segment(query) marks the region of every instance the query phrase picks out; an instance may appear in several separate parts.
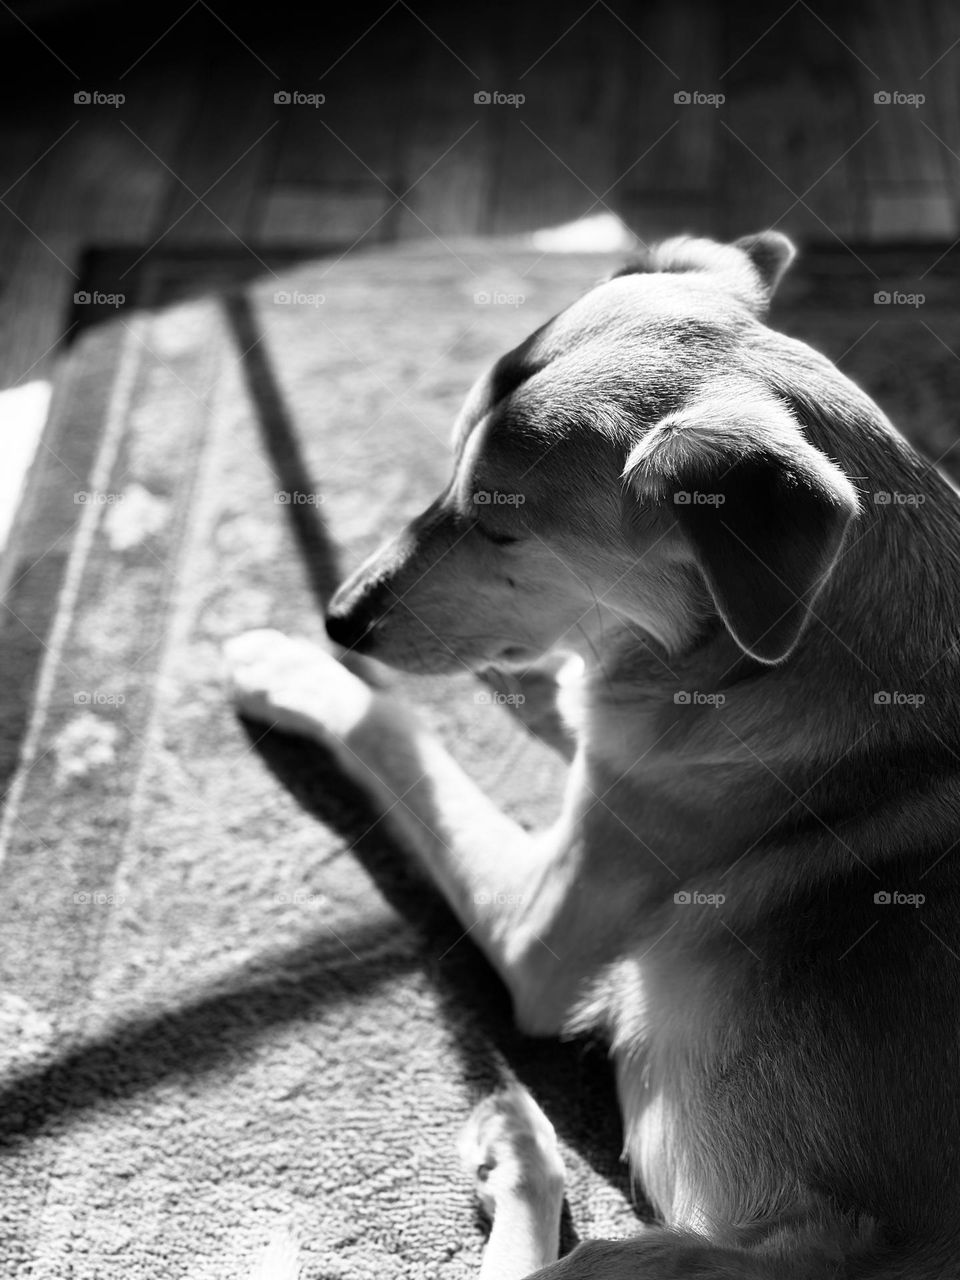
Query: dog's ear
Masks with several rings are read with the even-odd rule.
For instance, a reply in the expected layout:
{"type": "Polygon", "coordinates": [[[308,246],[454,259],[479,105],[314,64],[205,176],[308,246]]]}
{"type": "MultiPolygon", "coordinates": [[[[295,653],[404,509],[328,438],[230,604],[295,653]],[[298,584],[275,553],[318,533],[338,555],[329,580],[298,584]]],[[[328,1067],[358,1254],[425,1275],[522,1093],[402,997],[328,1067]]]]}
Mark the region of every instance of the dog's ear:
{"type": "Polygon", "coordinates": [[[772,298],[782,278],[793,262],[796,256],[795,246],[785,235],[772,230],[746,236],[734,241],[734,246],[747,256],[760,279],[761,285],[765,293],[767,302],[772,298]]]}
{"type": "Polygon", "coordinates": [[[740,238],[731,244],[723,244],[702,238],[680,236],[650,247],[615,275],[641,274],[662,272],[671,273],[704,272],[724,281],[729,289],[739,296],[759,314],[765,313],[780,281],[796,256],[796,249],[787,237],[777,231],[769,230],[740,238]]]}
{"type": "Polygon", "coordinates": [[[816,596],[833,569],[847,525],[860,509],[855,489],[840,469],[806,440],[788,411],[777,400],[747,391],[697,403],[658,422],[631,451],[625,469],[625,528],[628,534],[633,520],[642,525],[644,509],[655,503],[674,517],[691,551],[718,612],[735,641],[748,655],[771,665],[788,657],[799,639],[816,596]]]}

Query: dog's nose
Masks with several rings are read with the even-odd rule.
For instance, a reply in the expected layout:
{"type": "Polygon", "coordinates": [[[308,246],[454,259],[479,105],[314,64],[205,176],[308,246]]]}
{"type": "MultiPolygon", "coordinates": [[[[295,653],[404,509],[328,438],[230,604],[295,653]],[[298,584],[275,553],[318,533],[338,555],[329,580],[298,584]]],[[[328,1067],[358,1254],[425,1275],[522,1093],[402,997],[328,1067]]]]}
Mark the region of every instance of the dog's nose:
{"type": "Polygon", "coordinates": [[[372,649],[377,623],[383,614],[386,594],[384,580],[380,572],[371,572],[369,566],[363,566],[340,585],[327,604],[325,623],[328,636],[335,643],[347,649],[367,653],[372,649]]]}
{"type": "Polygon", "coordinates": [[[347,608],[339,609],[332,607],[326,616],[325,623],[328,636],[335,644],[356,651],[369,647],[371,628],[369,620],[360,610],[347,608]]]}

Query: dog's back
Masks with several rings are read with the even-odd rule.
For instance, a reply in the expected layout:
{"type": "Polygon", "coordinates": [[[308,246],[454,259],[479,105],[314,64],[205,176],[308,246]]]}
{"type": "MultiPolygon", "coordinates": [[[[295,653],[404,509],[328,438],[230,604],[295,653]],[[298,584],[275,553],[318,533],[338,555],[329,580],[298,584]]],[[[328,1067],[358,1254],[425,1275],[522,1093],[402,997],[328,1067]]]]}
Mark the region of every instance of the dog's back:
{"type": "MultiPolygon", "coordinates": [[[[651,830],[651,794],[679,816],[673,831],[683,840],[683,809],[697,813],[691,830],[702,832],[715,805],[711,846],[671,858],[671,866],[693,869],[677,881],[664,874],[652,898],[647,875],[632,878],[646,898],[634,944],[597,980],[571,1025],[601,1027],[612,1038],[625,1119],[626,1148],[649,1196],[669,1223],[731,1246],[749,1246],[762,1276],[945,1277],[960,1274],[960,810],[960,496],[897,435],[869,399],[810,349],[765,329],[748,358],[795,413],[812,441],[858,482],[862,508],[792,660],[772,672],[743,657],[723,631],[669,676],[651,671],[645,737],[658,745],[645,762],[643,831],[651,830]],[[680,708],[668,695],[677,684],[721,693],[722,716],[713,704],[680,708]],[[671,758],[687,766],[673,778],[671,758]]],[[[595,685],[586,718],[596,739],[620,743],[624,703],[615,677],[595,685]]],[[[694,1271],[665,1251],[663,1271],[643,1253],[644,1275],[743,1276],[747,1262],[701,1256],[694,1271]]],[[[626,1275],[602,1268],[581,1274],[626,1275]]]]}

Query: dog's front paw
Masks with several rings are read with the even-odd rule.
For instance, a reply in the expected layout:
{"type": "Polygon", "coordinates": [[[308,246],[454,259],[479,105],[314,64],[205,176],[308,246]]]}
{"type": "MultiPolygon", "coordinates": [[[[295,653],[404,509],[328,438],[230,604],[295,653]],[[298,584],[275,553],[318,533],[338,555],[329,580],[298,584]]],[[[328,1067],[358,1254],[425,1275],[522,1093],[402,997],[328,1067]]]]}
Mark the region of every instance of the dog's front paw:
{"type": "Polygon", "coordinates": [[[248,717],[286,730],[324,739],[330,736],[342,738],[367,713],[373,693],[366,684],[344,668],[327,650],[305,639],[288,637],[275,630],[263,629],[244,633],[226,642],[223,652],[232,699],[239,712],[248,717]]]}
{"type": "Polygon", "coordinates": [[[487,1213],[493,1218],[498,1203],[507,1198],[520,1198],[540,1204],[561,1203],[563,1196],[564,1168],[553,1126],[527,1091],[518,1085],[486,1098],[473,1112],[462,1133],[459,1144],[460,1157],[468,1174],[474,1179],[476,1192],[487,1213]]]}

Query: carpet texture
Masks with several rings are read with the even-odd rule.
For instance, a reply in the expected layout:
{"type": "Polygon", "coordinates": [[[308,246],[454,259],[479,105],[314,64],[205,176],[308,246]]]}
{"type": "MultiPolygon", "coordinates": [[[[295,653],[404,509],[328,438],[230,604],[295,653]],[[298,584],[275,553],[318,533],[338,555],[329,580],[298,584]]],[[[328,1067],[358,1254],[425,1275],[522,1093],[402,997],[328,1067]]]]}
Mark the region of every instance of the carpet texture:
{"type": "MultiPolygon", "coordinates": [[[[504,993],[438,898],[405,867],[372,815],[318,749],[238,721],[223,698],[219,652],[223,639],[253,626],[321,636],[320,601],[388,532],[425,505],[445,479],[450,423],[475,374],[612,266],[601,259],[437,246],[316,261],[229,295],[140,310],[87,329],[63,372],[0,641],[5,674],[0,762],[7,778],[0,905],[0,1141],[3,1145],[0,1256],[4,1272],[45,1280],[242,1277],[276,1229],[291,1223],[303,1243],[306,1278],[461,1277],[475,1273],[483,1237],[453,1146],[470,1106],[500,1081],[516,1076],[529,1086],[558,1127],[570,1176],[566,1240],[637,1229],[619,1153],[619,1124],[606,1061],[599,1048],[530,1041],[512,1031],[504,993]]],[[[904,429],[939,457],[955,443],[960,380],[952,278],[921,309],[872,303],[873,288],[915,285],[919,268],[909,255],[844,280],[834,264],[798,277],[777,322],[815,341],[872,390],[904,429]]],[[[564,767],[466,677],[396,681],[481,784],[526,825],[553,814],[564,767]]]]}

